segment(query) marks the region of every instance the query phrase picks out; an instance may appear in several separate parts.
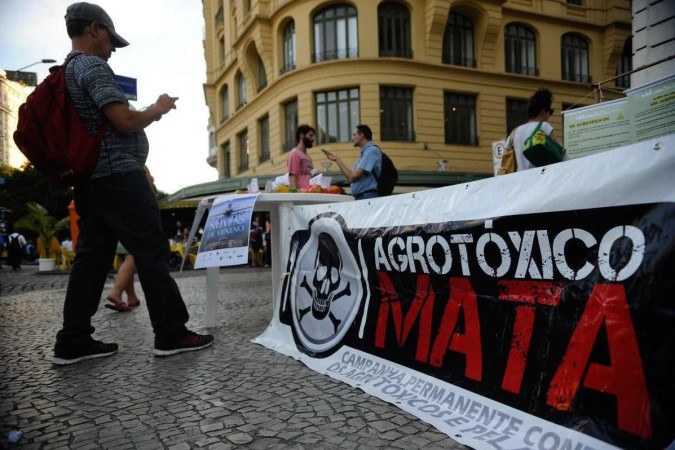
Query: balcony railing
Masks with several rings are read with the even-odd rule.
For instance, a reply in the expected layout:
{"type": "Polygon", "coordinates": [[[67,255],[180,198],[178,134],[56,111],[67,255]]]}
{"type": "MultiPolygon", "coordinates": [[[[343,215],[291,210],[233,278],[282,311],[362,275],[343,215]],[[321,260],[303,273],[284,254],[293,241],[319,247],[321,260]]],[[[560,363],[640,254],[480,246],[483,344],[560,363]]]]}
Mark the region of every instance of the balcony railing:
{"type": "Polygon", "coordinates": [[[280,75],[284,75],[283,74],[291,71],[296,69],[296,66],[294,62],[292,63],[288,63],[283,66],[279,71],[280,75]]]}
{"type": "Polygon", "coordinates": [[[396,57],[412,59],[413,57],[413,51],[410,49],[385,49],[380,51],[379,57],[396,57]]]}
{"type": "Polygon", "coordinates": [[[316,63],[316,62],[320,62],[330,60],[349,59],[358,57],[358,48],[350,48],[346,49],[340,49],[330,50],[323,52],[314,53],[312,56],[312,61],[316,63]]]}
{"type": "Polygon", "coordinates": [[[461,57],[457,57],[449,55],[443,55],[443,63],[445,64],[457,66],[476,68],[476,59],[472,58],[461,57]]]}
{"type": "Polygon", "coordinates": [[[590,83],[592,82],[592,78],[590,75],[577,73],[563,72],[562,75],[562,79],[568,81],[583,83],[590,83]]]}
{"type": "Polygon", "coordinates": [[[526,75],[535,76],[539,76],[539,72],[538,68],[529,66],[518,66],[510,64],[506,64],[506,72],[526,75]]]}

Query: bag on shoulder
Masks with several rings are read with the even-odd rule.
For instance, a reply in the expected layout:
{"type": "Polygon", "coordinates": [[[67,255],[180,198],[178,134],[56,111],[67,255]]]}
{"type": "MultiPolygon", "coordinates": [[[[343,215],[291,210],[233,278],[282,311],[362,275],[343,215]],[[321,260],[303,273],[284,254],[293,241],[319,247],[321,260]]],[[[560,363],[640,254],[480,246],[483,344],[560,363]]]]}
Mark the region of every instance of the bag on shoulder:
{"type": "Polygon", "coordinates": [[[18,236],[16,237],[9,236],[9,243],[8,254],[11,255],[18,255],[22,253],[22,246],[21,244],[18,236]]]}
{"type": "Polygon", "coordinates": [[[505,149],[502,155],[501,160],[500,167],[497,172],[497,176],[513,173],[517,171],[517,165],[516,161],[515,152],[513,148],[513,143],[514,135],[516,128],[515,128],[508,137],[505,143],[505,149]]]}
{"type": "Polygon", "coordinates": [[[380,176],[376,177],[377,183],[377,189],[379,196],[388,196],[392,194],[398,180],[398,171],[394,165],[392,160],[380,149],[382,157],[381,162],[381,169],[380,176]]]}
{"type": "Polygon", "coordinates": [[[45,78],[27,98],[26,102],[19,107],[18,125],[13,137],[17,146],[35,168],[48,176],[62,186],[72,186],[88,178],[95,167],[102,139],[108,123],[104,122],[96,134],[89,133],[77,112],[69,96],[66,88],[65,69],[68,63],[82,53],[77,53],[68,57],[64,63],[45,78]]]}
{"type": "Polygon", "coordinates": [[[525,142],[523,154],[527,160],[531,162],[534,166],[538,167],[560,162],[563,160],[566,150],[557,142],[540,129],[543,122],[539,122],[532,134],[525,142]]]}

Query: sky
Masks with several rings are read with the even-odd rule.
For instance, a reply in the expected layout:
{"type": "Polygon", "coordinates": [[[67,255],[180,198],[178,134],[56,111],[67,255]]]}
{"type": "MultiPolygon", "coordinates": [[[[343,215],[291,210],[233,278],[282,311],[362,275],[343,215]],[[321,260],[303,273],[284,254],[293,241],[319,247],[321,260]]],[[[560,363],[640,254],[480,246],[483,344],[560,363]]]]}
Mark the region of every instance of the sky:
{"type": "MultiPolygon", "coordinates": [[[[150,152],[147,163],[159,190],[172,194],[183,187],[218,180],[217,170],[207,164],[208,148],[208,109],[205,104],[203,84],[206,80],[206,66],[203,49],[204,25],[201,0],[98,0],[93,2],[103,7],[112,18],[116,31],[131,44],[114,52],[108,62],[116,74],[137,79],[138,100],[130,103],[137,109],[149,106],[163,93],[179,97],[176,109],[145,129],[150,142],[150,152]]],[[[74,0],[0,0],[0,69],[16,70],[42,59],[53,59],[61,63],[72,47],[66,32],[64,17],[67,6],[74,0]]],[[[37,73],[39,82],[48,75],[48,68],[55,64],[39,64],[26,69],[37,73]]]]}

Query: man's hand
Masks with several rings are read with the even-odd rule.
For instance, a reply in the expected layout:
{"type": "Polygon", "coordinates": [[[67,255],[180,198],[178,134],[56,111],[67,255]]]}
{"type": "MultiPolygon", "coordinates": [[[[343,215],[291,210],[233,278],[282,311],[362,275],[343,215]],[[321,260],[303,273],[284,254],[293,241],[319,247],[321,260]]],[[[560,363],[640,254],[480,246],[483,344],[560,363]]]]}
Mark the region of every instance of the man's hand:
{"type": "Polygon", "coordinates": [[[334,154],[330,152],[323,148],[321,150],[329,160],[334,161],[334,162],[338,160],[338,157],[334,154]]]}
{"type": "Polygon", "coordinates": [[[104,107],[103,112],[118,131],[125,134],[140,131],[155,121],[160,120],[163,115],[176,108],[175,102],[179,97],[172,97],[167,94],[163,94],[158,97],[157,102],[145,109],[140,111],[136,111],[129,108],[127,104],[119,102],[110,103],[104,107]]]}
{"type": "Polygon", "coordinates": [[[167,94],[161,94],[158,98],[155,104],[156,109],[163,115],[167,113],[172,109],[176,109],[175,103],[178,99],[178,97],[172,97],[167,94]]]}

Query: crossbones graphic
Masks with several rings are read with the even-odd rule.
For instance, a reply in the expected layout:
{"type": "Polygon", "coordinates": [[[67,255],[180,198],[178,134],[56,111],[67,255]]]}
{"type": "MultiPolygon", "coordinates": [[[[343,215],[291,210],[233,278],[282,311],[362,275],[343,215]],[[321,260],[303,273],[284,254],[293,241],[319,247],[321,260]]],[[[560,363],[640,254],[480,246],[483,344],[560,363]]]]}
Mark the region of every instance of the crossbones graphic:
{"type": "Polygon", "coordinates": [[[314,263],[314,275],[310,285],[305,274],[300,286],[304,288],[312,298],[311,306],[298,309],[300,321],[311,310],[313,317],[318,320],[324,320],[328,315],[336,333],[341,321],[330,311],[331,303],[351,294],[350,283],[346,280],[346,285],[342,290],[338,290],[342,282],[340,274],[343,266],[342,258],[333,237],[327,233],[319,233],[319,243],[314,263]]]}

